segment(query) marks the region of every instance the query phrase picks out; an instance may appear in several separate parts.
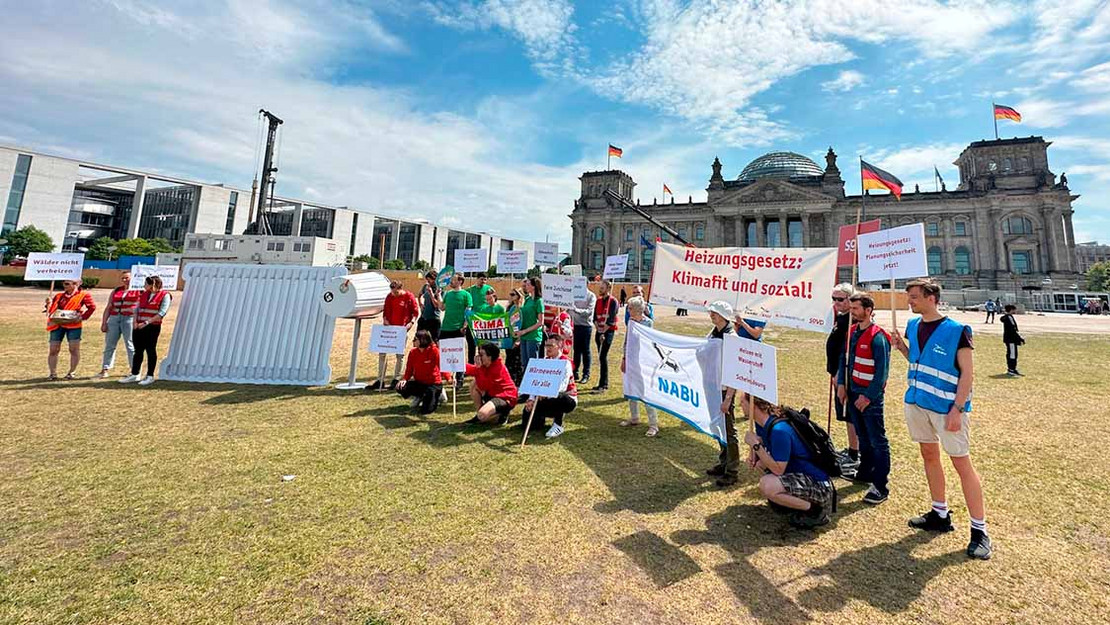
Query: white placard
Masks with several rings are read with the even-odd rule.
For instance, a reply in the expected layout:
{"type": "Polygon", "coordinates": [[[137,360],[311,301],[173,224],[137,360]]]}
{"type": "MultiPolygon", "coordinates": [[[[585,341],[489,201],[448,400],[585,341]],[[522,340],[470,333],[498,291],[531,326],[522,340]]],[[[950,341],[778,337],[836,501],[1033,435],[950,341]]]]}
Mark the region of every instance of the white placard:
{"type": "Polygon", "coordinates": [[[757,341],[740,337],[734,334],[729,334],[724,336],[721,385],[751,394],[773,404],[778,404],[777,375],[777,350],[773,346],[757,341]]]}
{"type": "Polygon", "coordinates": [[[134,290],[139,290],[143,289],[146,277],[156,275],[162,279],[164,290],[177,290],[178,285],[179,267],[176,265],[132,265],[131,270],[131,280],[128,288],[134,290]]]}
{"type": "Polygon", "coordinates": [[[544,304],[565,308],[577,308],[581,302],[587,301],[587,282],[585,276],[576,276],[553,274],[545,274],[542,278],[544,304]]]}
{"type": "Polygon", "coordinates": [[[23,280],[32,281],[39,280],[44,281],[63,280],[81,280],[84,257],[84,253],[53,253],[31,252],[28,256],[23,280]]]}
{"type": "Polygon", "coordinates": [[[534,254],[535,264],[542,266],[554,267],[558,265],[559,261],[558,243],[540,242],[534,242],[534,254]]]}
{"type": "Polygon", "coordinates": [[[529,362],[520,386],[519,393],[525,395],[543,397],[557,397],[561,386],[567,375],[567,369],[570,365],[569,361],[561,358],[549,359],[531,358],[529,362]]]}
{"type": "Polygon", "coordinates": [[[858,236],[859,248],[858,257],[860,282],[876,281],[881,282],[897,279],[929,276],[923,223],[917,223],[860,235],[858,236]]]}
{"type": "Polygon", "coordinates": [[[466,342],[465,338],[460,337],[456,338],[440,339],[439,343],[440,357],[440,369],[442,373],[450,373],[465,372],[465,366],[467,362],[466,353],[466,342]]]}
{"type": "Polygon", "coordinates": [[[454,267],[456,271],[463,272],[473,272],[484,271],[488,269],[489,250],[482,248],[477,249],[455,249],[454,267]]]}
{"type": "Polygon", "coordinates": [[[628,254],[607,256],[603,278],[609,280],[624,280],[627,270],[628,254]]]}
{"type": "Polygon", "coordinates": [[[371,337],[369,347],[369,351],[373,353],[386,354],[404,354],[407,343],[407,334],[405,326],[373,325],[371,332],[371,337]]]}
{"type": "Polygon", "coordinates": [[[575,276],[583,276],[583,265],[564,265],[562,269],[563,274],[575,276]]]}
{"type": "Polygon", "coordinates": [[[499,250],[497,256],[497,269],[498,273],[506,274],[527,273],[529,268],[528,263],[528,255],[527,250],[499,250]]]}

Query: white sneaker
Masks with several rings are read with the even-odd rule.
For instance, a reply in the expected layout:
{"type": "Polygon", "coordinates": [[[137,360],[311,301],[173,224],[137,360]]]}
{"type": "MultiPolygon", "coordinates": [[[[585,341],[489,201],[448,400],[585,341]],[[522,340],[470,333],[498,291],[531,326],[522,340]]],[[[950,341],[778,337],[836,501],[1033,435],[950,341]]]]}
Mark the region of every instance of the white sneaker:
{"type": "Polygon", "coordinates": [[[553,424],[545,434],[546,438],[554,438],[560,436],[565,431],[563,427],[557,424],[553,424]]]}
{"type": "Polygon", "coordinates": [[[94,377],[100,379],[104,379],[108,377],[108,369],[104,369],[94,377]]]}
{"type": "Polygon", "coordinates": [[[140,378],[136,375],[128,375],[128,376],[120,379],[118,383],[130,383],[137,382],[140,378]]]}
{"type": "Polygon", "coordinates": [[[146,376],[137,383],[142,386],[146,386],[154,383],[155,379],[153,376],[146,376]]]}
{"type": "Polygon", "coordinates": [[[448,400],[448,396],[445,390],[441,390],[440,397],[440,402],[445,404],[448,400]]]}

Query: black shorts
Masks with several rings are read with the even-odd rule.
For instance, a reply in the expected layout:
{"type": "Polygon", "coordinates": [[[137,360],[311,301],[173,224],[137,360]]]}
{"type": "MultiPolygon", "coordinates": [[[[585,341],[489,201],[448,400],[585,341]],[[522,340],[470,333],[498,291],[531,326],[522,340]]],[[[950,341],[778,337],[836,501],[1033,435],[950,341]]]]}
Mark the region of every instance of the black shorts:
{"type": "Polygon", "coordinates": [[[487,403],[492,402],[495,408],[495,413],[499,416],[508,416],[512,409],[512,405],[504,399],[499,397],[491,397],[487,395],[483,395],[481,399],[484,406],[487,403]]]}

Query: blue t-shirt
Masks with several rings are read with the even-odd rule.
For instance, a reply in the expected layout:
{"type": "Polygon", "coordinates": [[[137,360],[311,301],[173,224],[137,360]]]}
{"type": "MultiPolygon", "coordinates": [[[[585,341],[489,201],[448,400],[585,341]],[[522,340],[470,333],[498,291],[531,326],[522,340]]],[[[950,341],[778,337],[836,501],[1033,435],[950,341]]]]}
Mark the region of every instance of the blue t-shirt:
{"type": "MultiPolygon", "coordinates": [[[[759,339],[755,339],[751,335],[742,325],[734,324],[734,332],[741,338],[752,340],[752,339],[762,341],[762,334],[759,339]]],[[[751,318],[744,318],[744,322],[753,328],[762,328],[766,326],[767,322],[763,320],[751,318]]]]}
{"type": "Polygon", "coordinates": [[[784,420],[774,425],[769,442],[763,427],[756,424],[755,428],[768,452],[775,461],[780,462],[787,461],[785,473],[801,473],[809,475],[819,481],[829,481],[829,476],[811,461],[809,451],[804,442],[790,424],[784,420]]]}

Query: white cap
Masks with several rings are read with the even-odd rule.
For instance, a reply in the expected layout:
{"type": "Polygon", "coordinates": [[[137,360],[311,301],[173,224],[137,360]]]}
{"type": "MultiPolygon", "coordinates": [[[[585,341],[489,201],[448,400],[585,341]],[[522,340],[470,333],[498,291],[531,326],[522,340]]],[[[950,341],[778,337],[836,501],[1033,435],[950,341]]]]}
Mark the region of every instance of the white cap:
{"type": "Polygon", "coordinates": [[[707,308],[709,312],[717,313],[726,319],[730,319],[733,317],[734,313],[732,306],[727,302],[722,300],[718,300],[711,303],[707,308]]]}

